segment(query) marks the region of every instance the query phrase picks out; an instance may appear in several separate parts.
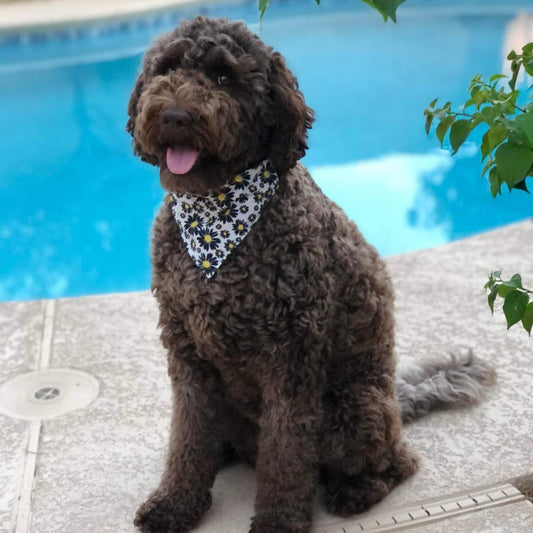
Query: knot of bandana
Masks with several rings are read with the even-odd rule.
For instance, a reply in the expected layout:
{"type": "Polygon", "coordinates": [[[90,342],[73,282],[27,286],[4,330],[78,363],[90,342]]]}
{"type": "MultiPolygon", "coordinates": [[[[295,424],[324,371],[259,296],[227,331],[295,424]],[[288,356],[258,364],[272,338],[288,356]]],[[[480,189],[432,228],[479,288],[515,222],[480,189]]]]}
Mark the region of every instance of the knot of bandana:
{"type": "Polygon", "coordinates": [[[183,193],[171,193],[168,197],[172,212],[187,250],[194,263],[208,278],[212,277],[232,251],[241,243],[260,216],[263,208],[269,199],[273,196],[279,185],[278,175],[268,159],[255,167],[236,174],[231,181],[219,191],[200,196],[183,193]]]}

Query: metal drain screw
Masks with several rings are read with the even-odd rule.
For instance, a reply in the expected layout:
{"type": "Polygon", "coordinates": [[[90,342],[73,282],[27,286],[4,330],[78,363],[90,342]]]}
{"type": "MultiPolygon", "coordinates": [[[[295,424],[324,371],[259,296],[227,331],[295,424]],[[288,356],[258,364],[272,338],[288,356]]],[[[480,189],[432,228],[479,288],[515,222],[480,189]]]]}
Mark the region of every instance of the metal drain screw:
{"type": "Polygon", "coordinates": [[[47,401],[55,398],[60,395],[60,390],[54,387],[46,387],[41,389],[40,389],[34,393],[34,397],[39,400],[42,401],[47,401]]]}

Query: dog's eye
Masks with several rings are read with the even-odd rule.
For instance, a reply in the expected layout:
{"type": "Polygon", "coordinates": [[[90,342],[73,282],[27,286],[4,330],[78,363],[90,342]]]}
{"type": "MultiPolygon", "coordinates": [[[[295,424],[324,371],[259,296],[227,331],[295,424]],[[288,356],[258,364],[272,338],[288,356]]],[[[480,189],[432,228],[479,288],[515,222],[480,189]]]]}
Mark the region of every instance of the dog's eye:
{"type": "Polygon", "coordinates": [[[227,85],[231,82],[231,78],[227,75],[223,74],[221,74],[217,76],[217,84],[220,85],[227,85]]]}

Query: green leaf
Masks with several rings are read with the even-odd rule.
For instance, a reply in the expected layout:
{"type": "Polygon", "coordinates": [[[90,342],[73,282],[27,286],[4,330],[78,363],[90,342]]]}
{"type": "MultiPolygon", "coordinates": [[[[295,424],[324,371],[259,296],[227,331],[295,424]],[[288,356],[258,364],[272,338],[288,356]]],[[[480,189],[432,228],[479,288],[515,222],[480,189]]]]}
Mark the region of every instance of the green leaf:
{"type": "Polygon", "coordinates": [[[515,89],[518,76],[520,69],[521,62],[518,60],[518,56],[513,51],[508,55],[508,59],[512,59],[511,66],[511,70],[512,74],[511,78],[508,83],[509,87],[513,90],[515,89]]]}
{"type": "Polygon", "coordinates": [[[488,170],[494,165],[494,161],[492,158],[488,158],[490,159],[486,162],[481,175],[483,177],[488,170]]]}
{"type": "Polygon", "coordinates": [[[530,302],[527,306],[522,316],[522,324],[524,328],[531,336],[531,332],[533,325],[533,302],[530,302]]]}
{"type": "Polygon", "coordinates": [[[528,59],[528,60],[523,62],[524,69],[526,70],[527,74],[530,74],[528,75],[533,76],[533,61],[532,59],[528,59]]]}
{"type": "Polygon", "coordinates": [[[433,111],[434,117],[438,119],[438,120],[442,120],[448,116],[449,116],[449,107],[446,106],[442,108],[437,108],[433,111]]]}
{"type": "Polygon", "coordinates": [[[533,150],[521,145],[508,141],[499,146],[495,153],[495,159],[501,175],[504,180],[511,188],[516,184],[525,178],[533,162],[533,150]]]}
{"type": "Polygon", "coordinates": [[[489,180],[491,193],[494,198],[499,194],[501,194],[501,186],[504,182],[500,174],[497,166],[493,166],[489,173],[489,180]]]}
{"type": "Polygon", "coordinates": [[[501,106],[487,106],[482,109],[480,113],[484,121],[492,127],[495,123],[496,119],[501,119],[502,112],[501,106]]]}
{"type": "Polygon", "coordinates": [[[493,288],[488,296],[488,305],[492,313],[494,313],[494,303],[498,293],[497,290],[497,288],[493,288]]]}
{"type": "Polygon", "coordinates": [[[429,132],[434,119],[434,116],[432,112],[427,109],[424,111],[426,117],[425,126],[425,131],[428,136],[429,132]]]}
{"type": "Polygon", "coordinates": [[[524,179],[513,186],[513,189],[518,189],[523,191],[529,194],[529,191],[527,187],[526,180],[527,179],[524,179]]]}
{"type": "Polygon", "coordinates": [[[270,0],[259,0],[259,4],[258,7],[260,14],[260,19],[263,19],[265,13],[270,4],[270,0]]]}
{"type": "Polygon", "coordinates": [[[497,279],[500,279],[501,277],[501,271],[499,270],[497,270],[492,272],[492,276],[497,279]]]}
{"type": "Polygon", "coordinates": [[[504,298],[509,294],[514,291],[516,291],[516,288],[503,284],[499,284],[497,288],[498,295],[503,298],[504,298]]]}
{"type": "Polygon", "coordinates": [[[509,281],[505,282],[504,283],[510,286],[512,286],[518,288],[523,288],[522,286],[522,282],[521,275],[519,274],[514,274],[509,281]]]}
{"type": "Polygon", "coordinates": [[[485,291],[490,289],[491,290],[493,289],[495,285],[495,281],[494,280],[491,276],[484,286],[484,289],[485,291]]]}
{"type": "Polygon", "coordinates": [[[493,126],[483,135],[481,149],[482,156],[482,160],[509,136],[509,129],[504,126],[498,125],[493,126]]]}
{"type": "MultiPolygon", "coordinates": [[[[481,145],[481,149],[482,161],[490,154],[491,150],[489,146],[489,141],[487,135],[487,131],[483,136],[481,145]]],[[[484,173],[483,171],[482,176],[484,173]]]]}
{"type": "Polygon", "coordinates": [[[489,83],[491,83],[494,81],[496,81],[503,78],[506,78],[507,76],[503,74],[494,74],[496,75],[492,75],[489,79],[489,83]]]}
{"type": "Polygon", "coordinates": [[[518,116],[517,117],[514,122],[518,131],[523,139],[527,141],[530,146],[533,147],[533,112],[529,112],[525,113],[518,116]]]}
{"type": "Polygon", "coordinates": [[[396,11],[399,5],[400,5],[406,0],[362,0],[373,7],[379,11],[382,15],[386,22],[389,16],[396,23],[396,11]]]}
{"type": "Polygon", "coordinates": [[[436,129],[436,135],[440,142],[442,148],[443,144],[444,138],[451,125],[455,122],[456,116],[450,115],[441,120],[439,124],[436,129]]]}
{"type": "Polygon", "coordinates": [[[462,119],[455,122],[452,126],[450,132],[450,142],[454,155],[460,147],[468,137],[470,133],[471,129],[471,120],[467,119],[462,119]]]}
{"type": "Polygon", "coordinates": [[[506,295],[503,307],[503,311],[507,321],[507,327],[508,329],[513,325],[520,321],[522,318],[528,305],[529,298],[527,294],[516,290],[515,290],[506,295]]]}
{"type": "Polygon", "coordinates": [[[428,107],[430,108],[434,108],[436,103],[438,100],[438,98],[435,98],[429,105],[428,107]]]}

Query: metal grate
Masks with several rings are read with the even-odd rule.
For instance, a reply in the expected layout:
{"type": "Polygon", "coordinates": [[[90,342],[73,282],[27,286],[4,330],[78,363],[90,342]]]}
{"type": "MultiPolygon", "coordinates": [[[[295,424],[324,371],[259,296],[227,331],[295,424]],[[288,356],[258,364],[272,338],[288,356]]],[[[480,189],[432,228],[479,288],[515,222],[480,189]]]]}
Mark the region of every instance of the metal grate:
{"type": "Polygon", "coordinates": [[[48,401],[55,398],[60,395],[60,391],[58,388],[52,387],[45,387],[40,389],[34,393],[34,397],[39,400],[44,401],[48,401]]]}
{"type": "Polygon", "coordinates": [[[420,503],[419,505],[375,515],[368,515],[360,519],[351,520],[323,527],[318,530],[323,533],[357,533],[363,531],[392,531],[408,529],[451,517],[468,513],[487,508],[518,502],[527,499],[514,485],[504,484],[473,492],[420,503]]]}

